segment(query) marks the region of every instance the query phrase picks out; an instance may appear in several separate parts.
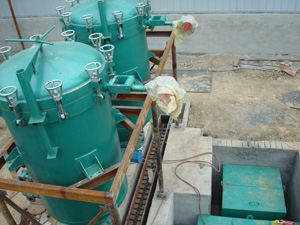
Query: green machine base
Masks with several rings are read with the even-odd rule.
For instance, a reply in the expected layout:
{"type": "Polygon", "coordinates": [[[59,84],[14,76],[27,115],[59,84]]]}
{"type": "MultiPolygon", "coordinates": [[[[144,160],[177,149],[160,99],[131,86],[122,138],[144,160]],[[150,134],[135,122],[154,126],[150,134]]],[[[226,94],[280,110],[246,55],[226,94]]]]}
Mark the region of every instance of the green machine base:
{"type": "MultiPolygon", "coordinates": [[[[242,219],[238,218],[223,217],[219,216],[204,215],[204,220],[205,218],[206,225],[271,225],[273,221],[261,220],[242,219]]],[[[202,219],[201,215],[199,215],[198,220],[198,225],[204,225],[203,219],[202,219]]],[[[300,225],[300,223],[297,223],[295,222],[296,225],[300,225]]]]}
{"type": "Polygon", "coordinates": [[[286,215],[286,210],[284,194],[284,189],[282,185],[279,168],[271,167],[246,166],[238,165],[223,165],[223,180],[222,185],[223,189],[222,204],[222,216],[231,217],[256,219],[265,220],[278,220],[285,219],[286,215]]]}

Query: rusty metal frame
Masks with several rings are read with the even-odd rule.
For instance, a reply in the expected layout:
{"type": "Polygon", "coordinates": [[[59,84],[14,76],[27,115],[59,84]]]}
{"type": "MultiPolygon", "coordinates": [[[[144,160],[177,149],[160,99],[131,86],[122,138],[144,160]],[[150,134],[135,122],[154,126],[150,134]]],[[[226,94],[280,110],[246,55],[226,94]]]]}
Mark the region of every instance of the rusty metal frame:
{"type": "MultiPolygon", "coordinates": [[[[152,101],[150,97],[144,93],[135,93],[131,94],[119,94],[116,100],[139,101],[145,101],[142,107],[131,108],[119,107],[122,113],[126,115],[138,115],[138,119],[135,125],[126,121],[124,126],[132,132],[132,133],[123,157],[121,163],[106,169],[102,175],[92,180],[88,180],[86,179],[67,187],[22,181],[15,179],[8,179],[0,178],[0,189],[22,192],[39,195],[93,203],[104,204],[107,208],[100,207],[99,213],[92,219],[89,225],[93,225],[103,216],[106,211],[110,213],[112,221],[114,225],[120,225],[122,224],[117,205],[117,199],[124,179],[137,143],[145,122],[148,113],[152,103],[152,101]],[[112,179],[114,179],[113,183],[109,192],[90,190],[112,179]]],[[[173,69],[174,75],[177,74],[176,67],[176,56],[175,58],[175,63],[173,53],[176,53],[174,44],[175,34],[170,31],[154,31],[150,32],[147,32],[147,36],[154,37],[169,37],[165,50],[152,50],[156,55],[161,57],[155,76],[160,76],[162,73],[170,52],[172,49],[173,69]]],[[[15,142],[11,141],[0,155],[0,170],[5,164],[5,159],[15,146],[15,142]]],[[[1,199],[5,201],[5,197],[1,199]]]]}

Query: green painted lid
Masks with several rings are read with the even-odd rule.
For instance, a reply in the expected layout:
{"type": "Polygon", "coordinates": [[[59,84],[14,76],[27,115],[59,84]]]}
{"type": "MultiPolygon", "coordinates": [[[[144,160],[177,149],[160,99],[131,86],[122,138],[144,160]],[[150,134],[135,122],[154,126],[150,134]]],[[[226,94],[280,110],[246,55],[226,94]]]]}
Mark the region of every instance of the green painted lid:
{"type": "MultiPolygon", "coordinates": [[[[31,80],[31,86],[35,95],[36,99],[49,98],[50,96],[48,92],[44,87],[45,83],[51,80],[61,80],[63,84],[62,88],[64,93],[77,88],[90,80],[88,75],[85,70],[85,65],[91,62],[100,62],[102,65],[101,71],[105,64],[105,60],[102,54],[88,45],[76,42],[57,42],[52,45],[43,45],[42,49],[39,53],[35,64],[36,74],[33,74],[31,80]]],[[[29,52],[29,48],[13,56],[8,60],[4,61],[0,66],[0,89],[9,86],[16,86],[18,91],[18,96],[19,100],[24,100],[23,93],[16,75],[16,71],[27,68],[28,61],[26,58],[29,52]]],[[[3,98],[0,98],[3,101],[7,101],[3,98]]]]}
{"type": "MultiPolygon", "coordinates": [[[[137,0],[105,0],[106,13],[107,19],[108,24],[115,24],[116,22],[115,17],[111,14],[115,11],[123,11],[123,20],[125,21],[132,18],[137,16],[137,12],[135,6],[139,1],[137,0]]],[[[93,24],[96,25],[101,25],[100,17],[99,13],[98,4],[97,5],[98,0],[86,0],[75,6],[71,8],[72,15],[71,18],[72,23],[85,26],[86,25],[83,19],[82,20],[82,16],[89,14],[93,15],[93,24]]]]}
{"type": "Polygon", "coordinates": [[[280,169],[275,167],[268,167],[252,166],[238,165],[234,165],[224,164],[223,167],[223,184],[239,186],[260,187],[271,188],[275,188],[282,189],[282,182],[281,178],[280,169]]]}

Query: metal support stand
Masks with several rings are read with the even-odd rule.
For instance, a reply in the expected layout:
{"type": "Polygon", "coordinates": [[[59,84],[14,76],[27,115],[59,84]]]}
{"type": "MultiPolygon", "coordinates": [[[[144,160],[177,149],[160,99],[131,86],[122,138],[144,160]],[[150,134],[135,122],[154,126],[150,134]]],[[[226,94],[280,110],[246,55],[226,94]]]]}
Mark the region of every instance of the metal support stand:
{"type": "MultiPolygon", "coordinates": [[[[174,77],[176,81],[178,81],[177,76],[177,61],[176,52],[176,48],[173,42],[172,49],[172,61],[173,77],[174,77]]],[[[178,119],[176,120],[175,121],[175,128],[180,128],[180,124],[178,119]]]]}
{"type": "Polygon", "coordinates": [[[3,215],[8,225],[17,225],[17,224],[11,214],[5,202],[3,201],[5,200],[0,199],[0,211],[3,215]]]}
{"type": "Polygon", "coordinates": [[[153,124],[152,129],[154,141],[155,148],[156,154],[157,169],[157,173],[159,184],[159,190],[157,194],[157,197],[161,198],[165,198],[166,196],[164,193],[163,173],[162,168],[162,154],[160,150],[160,136],[159,129],[158,114],[157,105],[155,101],[153,101],[151,105],[152,113],[153,124]]]}

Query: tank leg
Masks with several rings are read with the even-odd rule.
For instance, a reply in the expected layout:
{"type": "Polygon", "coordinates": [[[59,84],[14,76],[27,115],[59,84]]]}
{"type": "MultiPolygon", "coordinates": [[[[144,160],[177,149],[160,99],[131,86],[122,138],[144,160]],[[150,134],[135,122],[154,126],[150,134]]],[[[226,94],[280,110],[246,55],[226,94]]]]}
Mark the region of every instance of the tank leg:
{"type": "Polygon", "coordinates": [[[0,210],[2,213],[8,225],[17,225],[8,208],[6,204],[3,199],[0,198],[0,210]]]}
{"type": "Polygon", "coordinates": [[[166,197],[164,193],[163,173],[162,168],[162,156],[160,148],[160,136],[158,118],[158,114],[157,105],[155,101],[153,101],[151,106],[152,112],[153,125],[152,128],[153,131],[155,148],[157,165],[157,172],[159,183],[159,190],[157,194],[157,197],[161,198],[165,198],[166,197]]]}
{"type": "Polygon", "coordinates": [[[112,222],[113,225],[122,225],[122,224],[118,208],[116,204],[112,205],[107,205],[108,210],[110,214],[112,222]]]}

